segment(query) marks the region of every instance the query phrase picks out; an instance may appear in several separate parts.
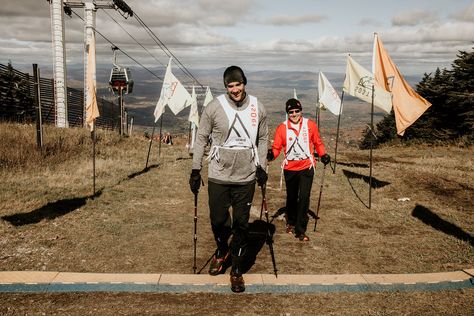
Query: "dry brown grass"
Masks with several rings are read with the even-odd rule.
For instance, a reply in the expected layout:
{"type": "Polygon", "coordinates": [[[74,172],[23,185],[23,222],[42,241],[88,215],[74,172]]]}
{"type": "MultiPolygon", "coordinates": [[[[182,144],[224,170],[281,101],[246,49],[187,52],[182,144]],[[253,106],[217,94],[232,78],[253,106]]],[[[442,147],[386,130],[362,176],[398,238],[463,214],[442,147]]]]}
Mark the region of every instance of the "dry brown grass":
{"type": "MultiPolygon", "coordinates": [[[[36,270],[85,272],[192,273],[193,217],[193,197],[188,187],[188,180],[191,164],[184,139],[176,139],[176,146],[162,146],[162,156],[158,158],[158,145],[153,144],[149,170],[144,170],[149,141],[140,136],[121,138],[110,132],[100,131],[97,147],[97,186],[101,192],[92,199],[92,165],[89,133],[84,130],[57,130],[51,127],[44,137],[51,140],[51,155],[39,155],[35,149],[15,149],[1,148],[2,162],[9,161],[9,167],[1,169],[0,200],[0,270],[36,270]],[[62,145],[54,145],[60,138],[62,145]]],[[[303,244],[284,232],[284,223],[280,218],[274,221],[276,228],[274,249],[279,273],[286,274],[401,273],[416,273],[450,271],[474,267],[474,208],[474,175],[473,152],[471,148],[415,146],[382,148],[374,151],[373,178],[378,187],[372,191],[372,206],[368,209],[368,151],[346,150],[338,154],[339,165],[334,175],[329,168],[326,172],[317,232],[312,231],[314,221],[309,222],[310,243],[303,244]],[[410,201],[397,201],[406,196],[410,201]]],[[[305,305],[312,297],[317,299],[311,306],[318,307],[317,302],[328,302],[326,314],[360,314],[361,308],[351,307],[344,313],[336,308],[347,299],[369,306],[365,315],[403,314],[410,306],[399,307],[401,302],[421,297],[422,303],[414,310],[427,315],[439,313],[423,312],[431,303],[440,314],[454,314],[442,305],[458,299],[460,306],[472,306],[472,296],[458,291],[447,291],[446,299],[433,302],[428,294],[357,294],[337,295],[334,299],[329,295],[302,296],[296,300],[305,305]],[[394,304],[385,301],[394,298],[394,304]]],[[[198,196],[198,269],[202,266],[215,249],[208,217],[206,185],[198,196]]],[[[285,192],[279,190],[280,159],[269,166],[268,203],[271,215],[284,205],[285,192]]],[[[3,139],[9,139],[9,145],[14,146],[14,140],[23,140],[25,147],[35,147],[33,126],[0,126],[3,139]]],[[[268,249],[264,245],[249,273],[273,273],[268,249]]],[[[316,210],[322,166],[317,165],[310,208],[316,210]]],[[[257,189],[250,221],[259,219],[261,195],[257,189]]],[[[67,307],[61,295],[49,295],[48,299],[67,307]]],[[[171,300],[185,298],[192,303],[200,296],[174,295],[171,300]]],[[[113,305],[120,301],[117,296],[103,294],[113,305]]],[[[24,297],[42,307],[35,295],[24,297]]],[[[82,295],[81,301],[94,301],[94,296],[82,295]]],[[[291,302],[295,296],[274,296],[291,302]]],[[[245,298],[254,305],[259,296],[245,298]]],[[[296,314],[303,314],[303,309],[294,309],[296,314]]],[[[124,295],[131,302],[137,297],[124,295]]],[[[129,309],[130,313],[137,313],[139,309],[129,309]]]]}

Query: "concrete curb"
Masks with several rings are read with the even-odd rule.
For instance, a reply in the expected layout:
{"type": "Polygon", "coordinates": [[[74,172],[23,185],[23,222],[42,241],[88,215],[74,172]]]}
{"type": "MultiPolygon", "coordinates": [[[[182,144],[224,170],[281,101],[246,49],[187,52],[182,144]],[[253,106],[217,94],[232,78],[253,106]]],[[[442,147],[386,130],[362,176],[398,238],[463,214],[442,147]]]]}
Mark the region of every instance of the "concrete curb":
{"type": "MultiPolygon", "coordinates": [[[[231,293],[228,274],[216,276],[187,274],[118,274],[24,271],[0,271],[0,292],[129,292],[186,293],[206,292],[211,293],[231,293]]],[[[279,275],[278,278],[269,274],[245,274],[246,288],[245,293],[305,293],[328,292],[370,292],[393,291],[431,291],[474,288],[474,269],[465,269],[460,271],[417,274],[355,274],[333,275],[279,275]]]]}

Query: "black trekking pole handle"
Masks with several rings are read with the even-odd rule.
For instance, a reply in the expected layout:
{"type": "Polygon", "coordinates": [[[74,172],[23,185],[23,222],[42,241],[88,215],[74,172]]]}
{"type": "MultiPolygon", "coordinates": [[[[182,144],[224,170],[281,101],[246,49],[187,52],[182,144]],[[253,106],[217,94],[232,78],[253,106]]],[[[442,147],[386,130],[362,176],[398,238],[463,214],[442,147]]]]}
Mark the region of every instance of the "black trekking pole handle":
{"type": "Polygon", "coordinates": [[[319,195],[317,208],[315,220],[315,223],[314,227],[313,232],[317,230],[316,229],[317,222],[319,218],[319,213],[321,201],[321,198],[323,189],[325,174],[326,169],[326,165],[324,165],[323,170],[322,178],[321,183],[319,195]]]}

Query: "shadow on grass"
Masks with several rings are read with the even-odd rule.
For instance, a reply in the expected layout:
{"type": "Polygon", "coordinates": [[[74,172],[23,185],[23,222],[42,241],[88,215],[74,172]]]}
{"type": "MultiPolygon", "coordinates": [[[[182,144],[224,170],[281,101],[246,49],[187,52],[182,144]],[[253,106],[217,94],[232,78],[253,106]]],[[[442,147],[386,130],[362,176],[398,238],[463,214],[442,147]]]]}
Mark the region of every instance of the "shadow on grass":
{"type": "Polygon", "coordinates": [[[11,215],[3,216],[2,219],[10,223],[15,226],[22,226],[31,224],[35,224],[45,219],[53,219],[67,214],[85,205],[88,199],[93,199],[101,195],[103,191],[98,191],[93,195],[69,199],[59,200],[55,202],[51,202],[38,209],[32,211],[27,213],[19,213],[11,215]]]}
{"type": "Polygon", "coordinates": [[[419,219],[424,223],[432,227],[437,230],[454,237],[460,240],[469,242],[471,246],[474,246],[474,237],[459,227],[454,224],[447,221],[443,219],[429,209],[425,207],[420,205],[416,205],[412,212],[412,216],[419,219]]]}
{"type": "MultiPolygon", "coordinates": [[[[365,207],[369,208],[368,204],[365,203],[359,195],[357,191],[355,189],[350,179],[362,179],[365,183],[370,183],[370,177],[368,176],[363,175],[344,169],[343,170],[343,174],[345,175],[352,190],[355,195],[359,200],[365,207]]],[[[372,177],[372,188],[380,188],[390,184],[389,182],[382,181],[372,177]]]]}
{"type": "Polygon", "coordinates": [[[147,167],[146,167],[142,170],[131,174],[127,176],[127,179],[132,179],[147,172],[152,169],[159,167],[159,164],[154,164],[156,165],[151,165],[147,167]]]}
{"type": "MultiPolygon", "coordinates": [[[[285,214],[285,222],[286,220],[286,206],[284,206],[277,210],[270,218],[270,223],[272,223],[274,219],[284,214],[285,214]]],[[[319,217],[315,212],[310,209],[308,209],[308,215],[314,219],[319,219],[319,217]]]]}
{"type": "MultiPolygon", "coordinates": [[[[100,196],[103,190],[99,190],[93,195],[55,201],[56,202],[51,202],[40,208],[27,213],[19,213],[0,217],[4,220],[9,222],[15,226],[20,226],[39,223],[42,219],[53,219],[69,213],[85,205],[88,199],[93,199],[100,196]]],[[[129,180],[147,172],[152,169],[159,167],[159,164],[154,164],[147,167],[140,171],[131,174],[119,182],[120,183],[126,180],[129,180]]]]}
{"type": "Polygon", "coordinates": [[[337,165],[345,166],[348,167],[365,168],[369,168],[369,165],[365,163],[359,163],[343,162],[337,161],[337,165]]]}
{"type": "MultiPolygon", "coordinates": [[[[242,272],[247,273],[252,267],[255,263],[257,255],[262,249],[265,243],[270,240],[271,243],[273,243],[273,236],[276,230],[275,225],[271,224],[267,224],[266,221],[260,220],[256,220],[253,222],[249,223],[249,237],[247,251],[244,257],[242,264],[242,272]],[[268,238],[269,231],[271,238],[268,238]]],[[[223,267],[221,274],[225,274],[227,269],[231,267],[232,263],[231,256],[229,256],[229,259],[224,262],[223,267]]],[[[198,270],[197,274],[201,274],[201,273],[211,261],[213,256],[217,252],[217,248],[216,250],[202,267],[198,270]]],[[[268,264],[272,265],[272,261],[268,264]]]]}
{"type": "MultiPolygon", "coordinates": [[[[269,244],[270,243],[273,248],[273,236],[276,230],[276,226],[272,224],[262,220],[255,220],[249,224],[249,238],[247,252],[244,258],[243,267],[242,269],[243,273],[247,273],[255,263],[257,255],[261,251],[265,244],[265,243],[269,244]]],[[[273,265],[270,261],[267,266],[271,267],[271,272],[273,269],[273,265]]]]}
{"type": "MultiPolygon", "coordinates": [[[[370,183],[370,177],[368,176],[357,173],[344,169],[343,168],[343,172],[347,179],[362,179],[365,183],[370,183]]],[[[390,182],[382,181],[372,177],[372,183],[371,185],[373,189],[381,188],[385,186],[390,184],[390,182]]]]}

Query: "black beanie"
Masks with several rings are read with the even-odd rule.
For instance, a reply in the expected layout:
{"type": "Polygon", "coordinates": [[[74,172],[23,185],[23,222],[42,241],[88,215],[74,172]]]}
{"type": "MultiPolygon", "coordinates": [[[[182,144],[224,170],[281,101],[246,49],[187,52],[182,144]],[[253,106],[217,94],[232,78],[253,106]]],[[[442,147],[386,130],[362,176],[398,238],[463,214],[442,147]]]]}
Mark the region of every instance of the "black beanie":
{"type": "Polygon", "coordinates": [[[226,88],[228,84],[232,82],[241,82],[245,85],[247,84],[247,80],[241,68],[237,66],[229,66],[224,72],[223,77],[224,85],[226,88]]]}
{"type": "Polygon", "coordinates": [[[302,111],[302,106],[299,100],[292,98],[286,101],[286,106],[285,106],[287,114],[290,110],[296,109],[300,109],[298,110],[302,111]]]}

